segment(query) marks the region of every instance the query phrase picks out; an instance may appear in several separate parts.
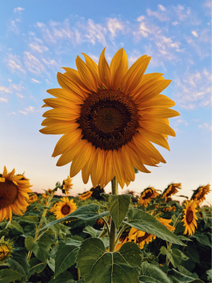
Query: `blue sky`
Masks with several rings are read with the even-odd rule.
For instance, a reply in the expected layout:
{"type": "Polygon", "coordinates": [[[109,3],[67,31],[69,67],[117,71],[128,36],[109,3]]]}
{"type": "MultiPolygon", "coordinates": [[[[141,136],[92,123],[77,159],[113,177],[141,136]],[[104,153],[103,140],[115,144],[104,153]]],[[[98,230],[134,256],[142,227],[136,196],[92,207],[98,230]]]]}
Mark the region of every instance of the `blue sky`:
{"type": "MultiPolygon", "coordinates": [[[[50,97],[45,90],[59,87],[56,77],[57,72],[62,72],[61,67],[70,67],[75,68],[75,58],[83,52],[87,54],[97,62],[102,49],[106,46],[106,56],[109,62],[117,50],[123,47],[127,52],[130,65],[142,55],[146,54],[152,57],[146,73],[157,72],[163,73],[166,79],[171,79],[173,83],[162,93],[168,96],[176,102],[174,109],[180,112],[181,116],[170,119],[170,124],[176,132],[176,137],[169,139],[170,152],[157,146],[167,162],[158,168],[148,168],[153,172],[149,174],[142,173],[136,174],[136,180],[127,188],[140,192],[149,185],[159,190],[163,190],[171,182],[182,182],[182,188],[181,193],[190,197],[194,189],[201,185],[211,184],[211,135],[212,131],[211,120],[211,1],[100,1],[70,1],[66,0],[56,1],[15,1],[11,0],[0,4],[1,13],[0,24],[0,97],[1,131],[0,148],[0,171],[6,166],[11,171],[14,167],[17,173],[24,173],[31,181],[32,189],[40,192],[44,189],[53,188],[55,183],[66,178],[69,173],[70,164],[62,167],[56,167],[57,159],[51,157],[55,145],[60,136],[43,135],[39,131],[43,119],[42,115],[45,110],[41,108],[44,98],[50,97]]],[[[74,194],[80,193],[91,188],[91,183],[83,184],[80,173],[73,178],[74,194]]],[[[207,200],[212,204],[211,193],[207,200]]],[[[105,191],[110,192],[110,184],[105,191]]]]}

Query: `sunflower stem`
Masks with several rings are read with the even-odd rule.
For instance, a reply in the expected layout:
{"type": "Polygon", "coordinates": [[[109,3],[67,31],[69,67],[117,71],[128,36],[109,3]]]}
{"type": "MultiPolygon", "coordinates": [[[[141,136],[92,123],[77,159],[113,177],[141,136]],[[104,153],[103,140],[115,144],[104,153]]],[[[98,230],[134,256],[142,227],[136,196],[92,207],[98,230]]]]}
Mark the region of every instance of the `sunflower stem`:
{"type": "Polygon", "coordinates": [[[124,231],[128,225],[126,224],[124,224],[124,225],[119,232],[116,238],[115,242],[115,246],[116,246],[119,240],[119,239],[124,231]]]}
{"type": "MultiPolygon", "coordinates": [[[[109,242],[110,252],[113,252],[115,249],[116,230],[115,224],[112,218],[111,219],[110,231],[109,238],[109,242]]],[[[118,182],[116,177],[115,177],[111,180],[112,194],[117,195],[118,195],[118,182]]]]}

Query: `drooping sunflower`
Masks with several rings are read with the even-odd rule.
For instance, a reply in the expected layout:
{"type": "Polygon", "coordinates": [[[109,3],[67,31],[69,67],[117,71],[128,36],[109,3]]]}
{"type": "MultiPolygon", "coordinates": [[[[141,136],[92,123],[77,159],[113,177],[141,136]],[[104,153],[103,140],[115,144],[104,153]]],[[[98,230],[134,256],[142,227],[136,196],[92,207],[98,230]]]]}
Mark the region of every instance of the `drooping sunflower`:
{"type": "Polygon", "coordinates": [[[49,198],[49,194],[53,194],[52,193],[54,194],[53,190],[49,189],[47,191],[46,190],[44,194],[42,194],[43,199],[48,199],[49,198]]]}
{"type": "Polygon", "coordinates": [[[150,241],[151,243],[153,239],[156,239],[156,236],[153,235],[146,232],[144,232],[132,227],[130,230],[128,237],[128,241],[134,242],[140,246],[140,249],[144,249],[143,248],[146,242],[148,245],[150,241]]]}
{"type": "Polygon", "coordinates": [[[150,199],[156,198],[159,194],[153,187],[149,187],[145,189],[141,194],[141,195],[138,200],[138,204],[140,204],[142,206],[147,207],[149,203],[152,200],[150,199]]]}
{"type": "Polygon", "coordinates": [[[175,229],[176,228],[170,225],[170,224],[172,221],[172,219],[157,218],[158,221],[165,226],[166,226],[166,228],[170,231],[174,231],[175,229]]]}
{"type": "Polygon", "coordinates": [[[201,204],[205,199],[206,201],[206,197],[205,197],[210,191],[210,185],[208,184],[205,186],[201,186],[196,189],[191,197],[191,200],[193,200],[197,202],[199,204],[201,204]]]}
{"type": "Polygon", "coordinates": [[[184,234],[187,234],[191,236],[195,233],[195,227],[197,227],[197,223],[196,220],[198,219],[196,215],[197,211],[199,211],[195,208],[197,208],[197,204],[196,202],[192,200],[193,201],[187,201],[187,199],[184,203],[185,207],[183,210],[183,217],[182,221],[184,224],[182,225],[186,227],[185,228],[184,234]]]}
{"type": "Polygon", "coordinates": [[[68,215],[77,209],[77,205],[73,202],[73,199],[69,200],[69,198],[67,197],[63,197],[60,202],[58,202],[55,208],[54,213],[56,217],[56,219],[60,219],[68,215]]]}
{"type": "Polygon", "coordinates": [[[9,240],[4,240],[4,235],[0,240],[0,264],[4,263],[11,255],[11,254],[13,250],[12,242],[9,240]]]}
{"type": "Polygon", "coordinates": [[[164,79],[161,73],[144,74],[151,58],[146,55],[142,56],[128,69],[128,56],[123,48],[114,55],[109,66],[105,59],[105,47],[100,56],[98,65],[87,55],[83,53],[85,62],[77,55],[76,62],[77,70],[65,67],[65,74],[58,73],[57,78],[61,88],[51,89],[46,91],[55,97],[44,99],[44,106],[53,108],[43,114],[44,120],[40,132],[46,134],[57,134],[62,135],[57,144],[52,155],[54,157],[61,155],[57,163],[59,167],[71,162],[70,177],[75,176],[81,169],[83,182],[87,183],[90,177],[94,188],[98,185],[105,187],[115,176],[122,188],[136,178],[134,168],[146,173],[150,172],[144,165],[156,166],[161,162],[165,163],[164,159],[157,149],[153,146],[152,142],[164,147],[169,150],[169,146],[167,141],[168,135],[175,136],[175,132],[169,125],[169,118],[180,115],[177,111],[169,109],[176,104],[169,98],[161,93],[172,81],[164,79]]]}
{"type": "Polygon", "coordinates": [[[85,200],[89,198],[90,198],[93,193],[93,192],[89,190],[90,191],[86,192],[79,196],[79,200],[85,200]]]}
{"type": "Polygon", "coordinates": [[[69,194],[69,190],[72,189],[73,184],[72,183],[72,179],[68,176],[67,175],[67,179],[63,181],[63,185],[62,192],[66,194],[67,196],[69,194]]]}
{"type": "Polygon", "coordinates": [[[166,200],[164,201],[167,202],[168,198],[173,195],[174,195],[179,191],[177,190],[181,189],[181,183],[173,183],[169,185],[168,186],[164,191],[162,194],[161,198],[166,200]]]}
{"type": "Polygon", "coordinates": [[[28,193],[33,191],[30,188],[31,186],[29,182],[29,179],[25,178],[24,173],[19,175],[15,175],[15,169],[14,169],[9,173],[7,173],[6,165],[5,167],[4,165],[4,170],[2,175],[0,179],[0,222],[4,220],[9,218],[11,222],[12,216],[12,212],[18,215],[23,215],[22,211],[23,212],[27,210],[26,209],[29,204],[27,201],[29,197],[28,193]]]}

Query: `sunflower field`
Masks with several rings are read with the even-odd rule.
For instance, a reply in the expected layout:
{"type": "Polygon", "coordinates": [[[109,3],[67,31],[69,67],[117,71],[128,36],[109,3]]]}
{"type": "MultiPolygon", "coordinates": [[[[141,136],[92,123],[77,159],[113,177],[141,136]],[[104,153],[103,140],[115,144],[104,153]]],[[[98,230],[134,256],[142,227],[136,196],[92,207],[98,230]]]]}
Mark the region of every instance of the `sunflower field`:
{"type": "MultiPolygon", "coordinates": [[[[170,283],[194,283],[211,282],[212,278],[211,259],[211,206],[201,206],[206,194],[211,190],[209,185],[201,186],[195,190],[189,201],[187,196],[181,196],[184,200],[182,204],[170,198],[181,189],[181,184],[171,184],[162,192],[158,192],[154,187],[148,187],[139,194],[131,191],[118,195],[106,194],[102,188],[98,186],[76,197],[70,196],[70,190],[73,186],[69,177],[61,183],[57,182],[54,190],[48,189],[43,195],[30,192],[21,195],[24,191],[23,184],[25,184],[25,191],[30,191],[28,179],[24,178],[23,183],[19,183],[20,201],[16,205],[22,208],[18,211],[11,206],[6,206],[2,209],[4,218],[0,224],[0,282],[35,282],[39,283],[43,282],[58,283],[108,282],[140,283],[147,282],[170,283]],[[55,195],[57,190],[62,196],[55,195]],[[113,227],[116,232],[112,234],[113,227]],[[112,237],[116,237],[113,242],[112,237]]],[[[4,184],[6,179],[8,184],[23,175],[14,175],[13,171],[8,174],[5,169],[0,184],[4,184]]]]}

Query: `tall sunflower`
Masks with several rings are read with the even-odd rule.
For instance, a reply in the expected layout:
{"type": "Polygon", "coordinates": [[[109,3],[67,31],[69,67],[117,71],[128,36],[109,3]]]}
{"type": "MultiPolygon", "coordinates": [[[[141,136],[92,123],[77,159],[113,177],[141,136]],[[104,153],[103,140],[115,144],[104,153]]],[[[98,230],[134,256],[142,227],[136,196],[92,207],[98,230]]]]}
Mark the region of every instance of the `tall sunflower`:
{"type": "Polygon", "coordinates": [[[72,198],[70,201],[68,197],[63,197],[60,202],[57,202],[57,204],[54,209],[54,213],[56,217],[56,219],[60,219],[68,215],[77,209],[77,207],[75,203],[74,203],[72,198]]]}
{"type": "Polygon", "coordinates": [[[173,195],[174,195],[179,191],[177,190],[181,189],[181,183],[173,183],[169,185],[168,186],[164,191],[162,194],[161,198],[166,200],[164,201],[167,202],[168,198],[173,195]]]}
{"type": "Polygon", "coordinates": [[[206,197],[205,197],[210,191],[210,185],[208,184],[205,186],[201,186],[196,189],[193,194],[191,198],[191,200],[193,200],[197,202],[199,204],[203,202],[205,199],[206,201],[206,197]]]}
{"type": "Polygon", "coordinates": [[[142,206],[147,207],[147,206],[151,200],[152,198],[156,198],[159,194],[153,187],[149,187],[145,189],[141,194],[141,195],[138,200],[138,204],[140,204],[142,206]]]}
{"type": "Polygon", "coordinates": [[[62,192],[66,194],[67,196],[69,194],[69,190],[72,189],[73,184],[72,183],[72,179],[68,176],[67,175],[67,179],[63,181],[63,183],[62,192]]]}
{"type": "Polygon", "coordinates": [[[61,88],[51,89],[46,91],[55,97],[44,99],[44,106],[53,108],[43,114],[44,120],[40,132],[46,134],[57,134],[62,135],[57,144],[52,155],[54,157],[61,155],[57,163],[59,167],[71,162],[70,177],[75,176],[81,169],[83,182],[87,183],[90,177],[94,188],[99,184],[102,188],[116,176],[121,188],[135,179],[135,173],[134,168],[147,173],[151,172],[144,165],[156,166],[161,162],[166,162],[157,149],[153,146],[152,142],[164,147],[169,150],[169,146],[167,141],[168,135],[175,136],[175,132],[169,125],[169,118],[180,115],[177,111],[170,109],[175,104],[172,100],[161,93],[172,81],[164,79],[161,73],[144,74],[151,58],[146,55],[142,56],[128,69],[128,56],[123,48],[114,55],[109,66],[105,59],[105,47],[100,56],[98,65],[87,55],[83,53],[85,63],[78,55],[76,59],[77,70],[65,67],[65,74],[58,73],[57,78],[61,88]]]}
{"type": "Polygon", "coordinates": [[[28,192],[32,192],[30,188],[31,186],[29,182],[29,179],[25,178],[24,173],[19,175],[15,175],[15,169],[14,169],[9,173],[7,173],[6,165],[5,167],[4,165],[4,170],[2,175],[0,179],[0,222],[4,220],[9,218],[11,222],[12,216],[12,212],[18,215],[23,215],[22,211],[23,212],[27,210],[26,209],[29,204],[27,201],[29,198],[28,192]]]}
{"type": "Polygon", "coordinates": [[[197,205],[197,203],[196,202],[192,200],[193,201],[187,201],[187,199],[184,203],[185,207],[183,210],[183,217],[182,221],[184,224],[182,225],[186,227],[185,228],[184,234],[188,233],[188,235],[192,236],[195,232],[195,227],[197,227],[197,223],[196,220],[198,219],[196,215],[196,214],[198,210],[196,209],[197,205]]]}

